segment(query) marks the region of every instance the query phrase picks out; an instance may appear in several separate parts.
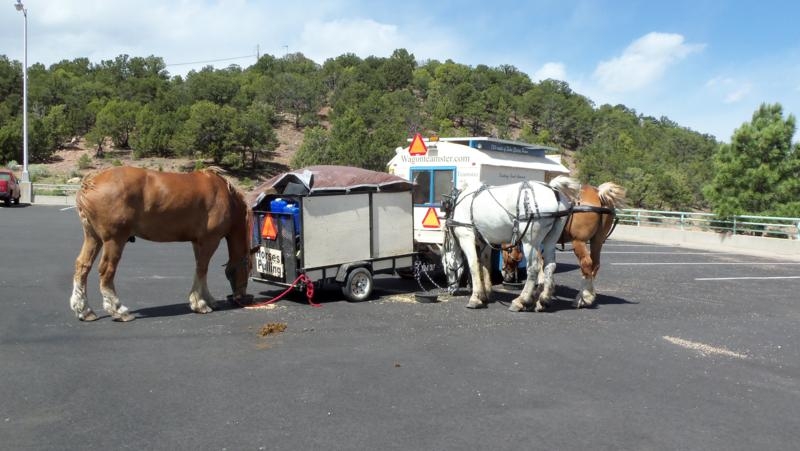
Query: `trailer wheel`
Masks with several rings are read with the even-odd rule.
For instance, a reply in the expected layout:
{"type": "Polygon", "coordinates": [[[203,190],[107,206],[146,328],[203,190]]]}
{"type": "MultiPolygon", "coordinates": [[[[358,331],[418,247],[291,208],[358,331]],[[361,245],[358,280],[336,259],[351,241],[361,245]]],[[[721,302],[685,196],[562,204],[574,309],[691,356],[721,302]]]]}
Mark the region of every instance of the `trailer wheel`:
{"type": "Polygon", "coordinates": [[[373,287],[373,280],[371,272],[366,268],[360,267],[352,270],[348,275],[345,283],[342,287],[342,292],[347,299],[354,302],[360,302],[369,299],[372,293],[373,287]]]}

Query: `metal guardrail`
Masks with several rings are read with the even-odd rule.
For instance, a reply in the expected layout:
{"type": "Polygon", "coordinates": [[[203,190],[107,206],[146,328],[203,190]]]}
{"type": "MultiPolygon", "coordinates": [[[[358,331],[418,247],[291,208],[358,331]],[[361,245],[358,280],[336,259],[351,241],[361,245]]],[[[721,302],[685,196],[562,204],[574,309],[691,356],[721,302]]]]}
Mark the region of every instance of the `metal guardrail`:
{"type": "Polygon", "coordinates": [[[70,196],[75,195],[80,188],[80,185],[70,184],[47,184],[33,183],[32,187],[34,195],[65,196],[70,196]]]}
{"type": "Polygon", "coordinates": [[[632,209],[625,209],[617,211],[621,224],[640,226],[650,226],[676,228],[681,230],[704,231],[710,231],[743,235],[770,237],[800,240],[800,218],[739,215],[724,219],[710,213],[679,212],[632,209]]]}

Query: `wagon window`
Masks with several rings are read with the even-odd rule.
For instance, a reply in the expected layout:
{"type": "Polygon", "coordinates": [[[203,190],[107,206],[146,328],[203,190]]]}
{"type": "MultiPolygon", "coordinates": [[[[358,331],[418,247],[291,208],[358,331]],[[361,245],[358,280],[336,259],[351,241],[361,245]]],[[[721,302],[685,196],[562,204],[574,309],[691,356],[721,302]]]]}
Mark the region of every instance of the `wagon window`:
{"type": "Polygon", "coordinates": [[[414,204],[425,204],[430,203],[430,181],[431,175],[429,170],[425,170],[423,171],[412,171],[413,177],[412,179],[414,183],[413,192],[413,200],[414,204]]]}
{"type": "Polygon", "coordinates": [[[441,204],[443,196],[451,194],[454,183],[454,170],[434,170],[434,198],[436,203],[441,204]]]}
{"type": "Polygon", "coordinates": [[[454,180],[454,169],[420,169],[418,170],[412,170],[412,179],[415,184],[413,191],[413,196],[414,204],[419,205],[437,205],[441,203],[444,195],[449,195],[452,189],[454,180]]]}

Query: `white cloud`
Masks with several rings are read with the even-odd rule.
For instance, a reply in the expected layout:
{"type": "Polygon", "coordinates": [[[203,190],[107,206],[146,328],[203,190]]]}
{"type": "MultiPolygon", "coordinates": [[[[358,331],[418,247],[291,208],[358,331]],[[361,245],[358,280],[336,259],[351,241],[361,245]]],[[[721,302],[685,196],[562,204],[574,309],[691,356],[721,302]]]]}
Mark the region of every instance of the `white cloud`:
{"type": "Polygon", "coordinates": [[[321,64],[327,58],[345,53],[344,49],[362,57],[373,55],[385,57],[390,55],[392,51],[403,46],[403,39],[395,25],[384,24],[368,19],[343,19],[323,22],[316,20],[305,23],[298,44],[301,50],[307,57],[321,64]]]}
{"type": "Polygon", "coordinates": [[[630,44],[621,55],[610,60],[600,62],[594,72],[593,76],[603,90],[615,92],[626,92],[638,90],[658,80],[671,65],[683,59],[690,54],[702,50],[705,46],[701,44],[688,44],[684,42],[684,37],[679,34],[674,34],[651,32],[630,44]]]}
{"type": "Polygon", "coordinates": [[[706,81],[705,86],[710,92],[710,93],[718,98],[721,97],[724,103],[728,104],[737,103],[745,99],[752,90],[753,86],[750,82],[738,80],[730,77],[725,77],[719,76],[706,81]]]}
{"type": "Polygon", "coordinates": [[[555,62],[546,63],[534,73],[532,77],[533,81],[539,81],[549,79],[562,80],[566,80],[566,67],[563,63],[555,62]]]}

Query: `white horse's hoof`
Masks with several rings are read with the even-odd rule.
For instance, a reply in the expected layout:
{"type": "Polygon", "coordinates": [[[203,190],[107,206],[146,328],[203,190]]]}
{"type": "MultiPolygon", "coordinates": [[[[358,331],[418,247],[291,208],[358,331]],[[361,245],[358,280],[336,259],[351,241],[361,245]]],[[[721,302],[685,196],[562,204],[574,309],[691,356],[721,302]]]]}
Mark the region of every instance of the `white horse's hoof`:
{"type": "Polygon", "coordinates": [[[591,308],[595,306],[595,300],[596,300],[595,296],[591,295],[582,294],[577,297],[573,303],[573,306],[578,309],[583,308],[591,308]]]}
{"type": "Polygon", "coordinates": [[[471,299],[467,304],[466,307],[470,309],[478,309],[487,308],[487,307],[486,303],[479,300],[475,300],[471,299]]]}
{"type": "Polygon", "coordinates": [[[205,303],[204,301],[195,307],[191,307],[194,312],[204,314],[209,313],[213,311],[214,310],[205,303]]]}
{"type": "Polygon", "coordinates": [[[534,309],[537,312],[542,312],[547,310],[548,304],[543,304],[542,302],[538,301],[537,302],[534,309]]]}
{"type": "Polygon", "coordinates": [[[112,315],[112,317],[114,321],[123,322],[127,322],[131,321],[135,319],[135,316],[130,313],[126,311],[125,312],[117,313],[112,315]]]}
{"type": "Polygon", "coordinates": [[[98,319],[98,317],[89,307],[82,312],[77,314],[77,318],[81,321],[89,322],[94,321],[98,319]]]}
{"type": "Polygon", "coordinates": [[[524,306],[521,304],[514,302],[512,302],[509,306],[508,310],[514,312],[520,312],[526,310],[524,306]]]}

